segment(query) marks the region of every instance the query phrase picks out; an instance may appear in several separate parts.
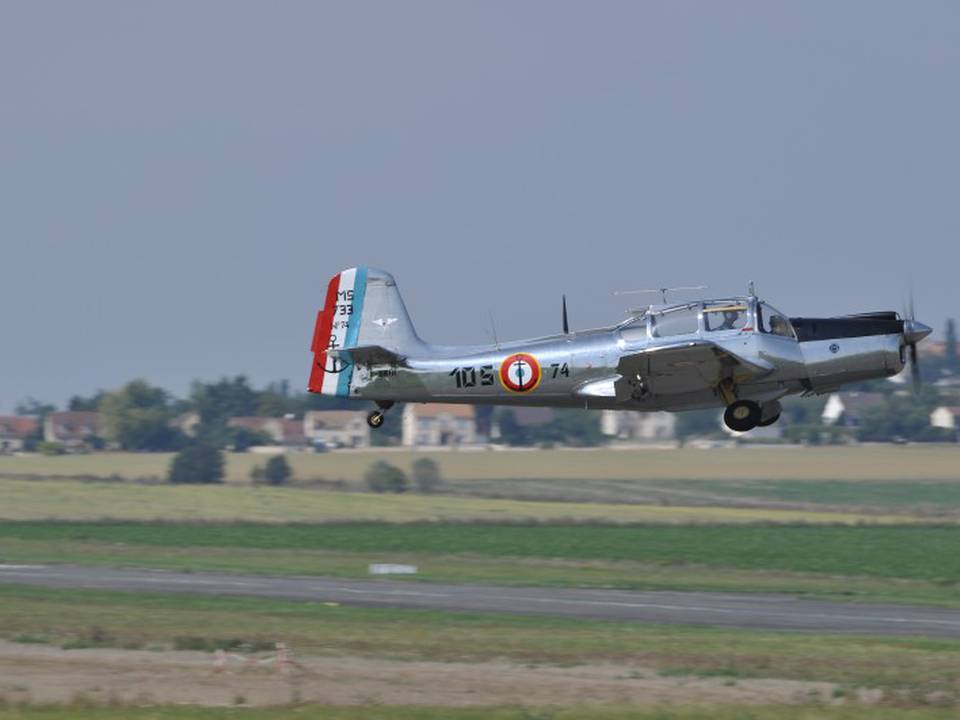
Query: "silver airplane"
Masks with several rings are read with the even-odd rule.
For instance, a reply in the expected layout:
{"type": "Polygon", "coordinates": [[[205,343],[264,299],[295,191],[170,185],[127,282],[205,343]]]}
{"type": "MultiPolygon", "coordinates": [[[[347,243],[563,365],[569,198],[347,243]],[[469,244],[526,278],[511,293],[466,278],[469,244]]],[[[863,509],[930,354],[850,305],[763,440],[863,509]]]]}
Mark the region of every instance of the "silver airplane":
{"type": "Polygon", "coordinates": [[[916,374],[916,346],[932,329],[912,318],[903,319],[895,312],[878,312],[827,318],[789,317],[750,292],[744,296],[651,305],[612,327],[570,332],[563,301],[563,334],[519,341],[471,346],[442,346],[425,343],[416,333],[392,275],[378,269],[359,267],[341,271],[330,280],[324,305],[317,315],[312,345],[314,361],[309,381],[309,392],[375,402],[377,408],[366,419],[373,429],[382,426],[386,411],[397,401],[568,407],[654,411],[725,407],[724,421],[731,430],[741,432],[776,423],[781,413],[780,399],[788,395],[826,393],[848,383],[892,376],[904,370],[908,351],[916,374]]]}

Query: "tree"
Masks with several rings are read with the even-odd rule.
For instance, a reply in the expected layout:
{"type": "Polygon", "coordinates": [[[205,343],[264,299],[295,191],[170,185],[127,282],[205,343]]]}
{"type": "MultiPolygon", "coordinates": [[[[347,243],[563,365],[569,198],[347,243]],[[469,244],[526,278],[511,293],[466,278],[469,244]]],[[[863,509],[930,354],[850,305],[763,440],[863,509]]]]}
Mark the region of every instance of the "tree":
{"type": "Polygon", "coordinates": [[[426,494],[433,492],[441,484],[442,480],[440,470],[438,465],[433,459],[424,457],[416,459],[412,466],[412,476],[419,492],[426,494]]]}
{"type": "Polygon", "coordinates": [[[693,437],[717,435],[721,430],[721,421],[720,417],[722,410],[718,408],[710,408],[706,409],[693,410],[676,413],[675,434],[678,440],[682,443],[693,437]]]}
{"type": "Polygon", "coordinates": [[[195,441],[183,448],[172,460],[168,476],[168,482],[178,484],[205,484],[222,482],[224,471],[224,456],[221,450],[216,446],[204,441],[195,441]]]}
{"type": "Polygon", "coordinates": [[[374,463],[367,471],[365,475],[365,480],[368,487],[372,492],[383,493],[387,492],[402,493],[407,490],[407,477],[400,468],[381,460],[374,463]]]}
{"type": "Polygon", "coordinates": [[[597,446],[606,440],[601,431],[598,412],[579,409],[559,409],[554,411],[552,419],[545,423],[537,425],[519,423],[513,409],[501,409],[495,416],[499,425],[501,437],[509,444],[515,446],[526,446],[538,444],[562,444],[574,446],[597,446]]]}
{"type": "Polygon", "coordinates": [[[923,387],[915,393],[898,394],[887,396],[883,403],[864,412],[858,432],[859,439],[866,441],[914,440],[931,439],[928,430],[930,426],[930,414],[938,402],[936,391],[929,387],[923,387]]]}
{"type": "Polygon", "coordinates": [[[229,427],[224,429],[222,435],[226,438],[226,442],[237,452],[244,452],[250,447],[260,445],[270,445],[274,444],[272,439],[268,434],[264,432],[243,427],[229,427]]]}
{"type": "Polygon", "coordinates": [[[208,428],[225,428],[228,418],[236,416],[251,416],[256,414],[258,406],[258,394],[249,386],[246,376],[237,376],[231,379],[224,378],[214,383],[194,383],[189,400],[200,416],[202,424],[208,428]]]}
{"type": "Polygon", "coordinates": [[[183,435],[169,424],[173,414],[168,393],[161,388],[151,386],[145,380],[139,379],[129,383],[119,390],[104,395],[99,404],[106,437],[127,450],[145,450],[160,451],[177,449],[182,443],[183,435]]]}
{"type": "Polygon", "coordinates": [[[97,411],[102,400],[106,394],[104,391],[100,390],[90,397],[85,397],[78,395],[74,395],[69,399],[67,407],[68,411],[97,411]]]}
{"type": "Polygon", "coordinates": [[[46,417],[50,413],[56,411],[56,407],[48,403],[43,403],[33,398],[29,398],[17,404],[14,411],[18,415],[36,417],[38,422],[35,430],[29,437],[25,438],[25,449],[30,450],[38,449],[44,440],[44,433],[43,429],[46,417]]]}
{"type": "Polygon", "coordinates": [[[280,485],[285,484],[292,475],[292,471],[286,458],[282,455],[277,455],[272,457],[267,461],[264,473],[264,478],[266,482],[272,485],[280,485]]]}

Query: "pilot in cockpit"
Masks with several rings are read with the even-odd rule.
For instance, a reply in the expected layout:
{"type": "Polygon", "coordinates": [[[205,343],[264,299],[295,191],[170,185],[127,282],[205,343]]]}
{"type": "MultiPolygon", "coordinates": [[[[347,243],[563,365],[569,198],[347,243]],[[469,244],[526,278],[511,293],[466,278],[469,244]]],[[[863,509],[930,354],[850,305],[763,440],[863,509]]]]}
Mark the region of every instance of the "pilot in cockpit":
{"type": "Polygon", "coordinates": [[[723,312],[723,321],[718,330],[731,330],[736,328],[736,324],[740,317],[740,312],[736,310],[727,310],[723,312]]]}

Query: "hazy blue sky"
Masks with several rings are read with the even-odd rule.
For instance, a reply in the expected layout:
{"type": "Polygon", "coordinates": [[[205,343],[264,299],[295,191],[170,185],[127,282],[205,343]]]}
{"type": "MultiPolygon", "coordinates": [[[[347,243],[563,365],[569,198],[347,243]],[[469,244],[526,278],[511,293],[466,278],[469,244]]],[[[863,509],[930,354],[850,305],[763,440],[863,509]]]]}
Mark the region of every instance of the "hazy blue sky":
{"type": "Polygon", "coordinates": [[[421,336],[437,342],[485,341],[492,309],[501,340],[559,330],[561,292],[568,294],[572,324],[579,328],[615,322],[628,304],[609,291],[665,284],[707,284],[718,294],[741,290],[754,278],[760,293],[792,315],[899,308],[912,280],[921,317],[940,331],[947,315],[960,315],[960,6],[957,2],[429,2],[23,2],[0,4],[0,410],[30,395],[56,402],[142,376],[182,394],[191,379],[246,373],[258,384],[283,377],[305,387],[313,319],[329,276],[342,268],[364,263],[394,272],[421,336]]]}

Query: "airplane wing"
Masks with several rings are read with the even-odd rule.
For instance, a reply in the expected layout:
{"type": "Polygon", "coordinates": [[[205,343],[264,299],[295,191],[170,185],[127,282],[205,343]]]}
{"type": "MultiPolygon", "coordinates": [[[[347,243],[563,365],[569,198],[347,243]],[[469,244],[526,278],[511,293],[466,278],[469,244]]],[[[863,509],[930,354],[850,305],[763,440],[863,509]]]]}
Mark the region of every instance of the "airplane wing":
{"type": "Polygon", "coordinates": [[[638,376],[643,378],[649,391],[655,394],[666,394],[689,391],[703,386],[714,387],[726,378],[738,383],[764,376],[775,369],[772,365],[759,358],[747,359],[710,341],[692,341],[655,347],[621,357],[617,369],[621,377],[615,384],[616,398],[626,400],[631,397],[636,386],[638,376]]]}
{"type": "Polygon", "coordinates": [[[593,381],[578,389],[577,395],[613,397],[626,402],[641,390],[641,380],[644,391],[659,395],[688,392],[705,387],[715,387],[728,378],[737,383],[761,377],[774,370],[773,366],[759,358],[748,359],[712,342],[700,340],[653,347],[620,357],[617,369],[619,377],[593,381]]]}
{"type": "Polygon", "coordinates": [[[367,345],[341,349],[333,349],[325,351],[328,357],[340,360],[349,364],[370,366],[375,365],[407,366],[406,357],[378,345],[367,345]]]}

